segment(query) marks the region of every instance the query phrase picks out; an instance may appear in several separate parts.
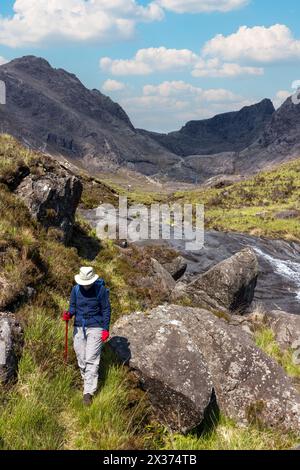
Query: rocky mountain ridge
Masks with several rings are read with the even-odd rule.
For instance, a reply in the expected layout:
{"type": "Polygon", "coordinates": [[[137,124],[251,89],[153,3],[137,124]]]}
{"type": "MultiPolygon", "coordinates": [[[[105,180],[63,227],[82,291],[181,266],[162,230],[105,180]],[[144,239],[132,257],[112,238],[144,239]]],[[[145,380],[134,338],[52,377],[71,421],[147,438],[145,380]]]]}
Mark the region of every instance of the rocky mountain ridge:
{"type": "Polygon", "coordinates": [[[146,175],[173,180],[196,183],[203,183],[213,177],[253,173],[267,166],[298,156],[300,149],[300,105],[295,105],[289,98],[276,112],[271,101],[266,99],[257,104],[245,107],[239,111],[218,115],[210,119],[189,122],[179,131],[165,135],[134,128],[126,112],[117,104],[97,90],[88,90],[74,74],[69,73],[62,69],[54,69],[46,60],[32,56],[25,56],[0,66],[0,79],[5,81],[7,90],[7,104],[0,108],[1,131],[13,135],[29,147],[40,150],[56,157],[63,156],[79,166],[87,169],[91,173],[107,171],[112,172],[121,167],[146,175]]]}

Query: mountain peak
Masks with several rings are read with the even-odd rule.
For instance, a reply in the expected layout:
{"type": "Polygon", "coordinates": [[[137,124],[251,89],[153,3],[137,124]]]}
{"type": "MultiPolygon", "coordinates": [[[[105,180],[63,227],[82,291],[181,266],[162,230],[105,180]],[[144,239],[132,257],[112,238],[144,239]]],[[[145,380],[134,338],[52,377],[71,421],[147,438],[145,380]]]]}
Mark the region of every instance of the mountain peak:
{"type": "Polygon", "coordinates": [[[22,57],[14,59],[6,64],[4,65],[7,67],[11,68],[11,67],[15,68],[24,69],[30,68],[32,70],[39,68],[40,69],[50,69],[52,68],[50,64],[46,59],[32,55],[27,55],[22,57]]]}

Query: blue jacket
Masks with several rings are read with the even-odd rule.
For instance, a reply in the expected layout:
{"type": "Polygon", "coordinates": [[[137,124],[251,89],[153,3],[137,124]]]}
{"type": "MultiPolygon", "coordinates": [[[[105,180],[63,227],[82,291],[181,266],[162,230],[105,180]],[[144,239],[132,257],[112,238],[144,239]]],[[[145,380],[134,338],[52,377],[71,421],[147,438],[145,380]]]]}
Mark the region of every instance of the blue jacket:
{"type": "Polygon", "coordinates": [[[81,326],[90,327],[101,327],[105,330],[109,330],[111,312],[111,308],[109,296],[109,290],[105,287],[104,283],[98,280],[94,283],[90,289],[86,290],[81,286],[74,286],[71,293],[69,311],[72,317],[75,316],[74,326],[81,327],[81,326]]]}

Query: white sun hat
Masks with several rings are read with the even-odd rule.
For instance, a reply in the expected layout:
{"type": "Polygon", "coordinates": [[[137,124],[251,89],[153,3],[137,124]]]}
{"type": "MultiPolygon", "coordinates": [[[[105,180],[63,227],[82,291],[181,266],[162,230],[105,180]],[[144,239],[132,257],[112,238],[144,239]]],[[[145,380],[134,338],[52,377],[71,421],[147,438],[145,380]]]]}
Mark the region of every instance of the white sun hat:
{"type": "Polygon", "coordinates": [[[90,285],[94,283],[99,277],[96,273],[95,275],[94,269],[91,267],[81,267],[78,275],[75,275],[75,280],[77,284],[84,286],[90,285]]]}

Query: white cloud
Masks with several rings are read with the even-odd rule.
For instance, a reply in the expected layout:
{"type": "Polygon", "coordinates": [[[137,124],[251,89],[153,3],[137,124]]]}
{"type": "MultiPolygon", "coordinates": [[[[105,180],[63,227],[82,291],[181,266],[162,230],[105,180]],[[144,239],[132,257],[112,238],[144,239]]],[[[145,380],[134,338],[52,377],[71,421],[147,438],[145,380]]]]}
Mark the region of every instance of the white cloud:
{"type": "Polygon", "coordinates": [[[166,81],[156,85],[152,85],[148,84],[143,87],[143,93],[139,96],[127,96],[121,100],[121,105],[125,108],[136,127],[140,127],[161,132],[168,132],[176,129],[185,124],[188,120],[209,118],[216,114],[239,109],[244,106],[252,104],[252,102],[228,90],[220,88],[204,89],[183,81],[166,81]]]}
{"type": "Polygon", "coordinates": [[[133,59],[118,59],[114,60],[107,57],[100,59],[100,65],[102,69],[115,75],[147,75],[157,71],[164,71],[174,69],[181,69],[191,66],[197,62],[199,56],[187,49],[168,49],[164,47],[157,48],[150,48],[138,50],[133,59]]]}
{"type": "Polygon", "coordinates": [[[143,92],[144,96],[150,96],[167,97],[178,96],[182,99],[187,97],[197,101],[217,102],[232,101],[241,100],[240,96],[237,95],[228,90],[222,89],[209,89],[205,90],[199,87],[196,87],[190,84],[183,81],[166,81],[158,85],[147,85],[143,87],[143,92]]]}
{"type": "Polygon", "coordinates": [[[148,75],[155,72],[161,72],[169,70],[178,70],[191,69],[194,77],[232,77],[244,75],[261,75],[265,72],[262,68],[245,66],[233,63],[224,63],[217,58],[205,60],[194,52],[188,49],[168,49],[164,47],[150,48],[138,50],[132,59],[112,59],[108,57],[103,57],[100,61],[100,66],[104,71],[118,76],[131,75],[148,75]]]}
{"type": "Polygon", "coordinates": [[[178,13],[193,13],[210,12],[217,11],[222,12],[226,12],[240,8],[248,4],[250,0],[157,0],[157,3],[162,7],[168,10],[178,13]]]}
{"type": "Polygon", "coordinates": [[[219,58],[225,61],[250,61],[264,63],[269,63],[300,58],[300,40],[295,39],[291,31],[287,26],[280,24],[276,24],[268,28],[263,26],[256,26],[252,28],[245,26],[240,27],[238,31],[228,36],[218,35],[206,43],[202,51],[204,56],[210,56],[215,58],[219,58]]]}
{"type": "Polygon", "coordinates": [[[214,58],[207,60],[200,58],[193,69],[192,74],[195,77],[226,77],[230,78],[245,75],[256,75],[256,76],[264,74],[264,69],[260,67],[241,66],[240,64],[234,63],[226,63],[221,62],[218,58],[214,58]]]}
{"type": "Polygon", "coordinates": [[[102,86],[102,90],[105,92],[110,92],[121,91],[125,89],[126,87],[125,83],[111,79],[109,79],[105,81],[102,86]]]}
{"type": "Polygon", "coordinates": [[[277,109],[278,108],[284,103],[284,101],[292,95],[292,93],[291,91],[283,90],[279,90],[276,94],[274,99],[273,100],[274,107],[277,109]]]}
{"type": "Polygon", "coordinates": [[[9,17],[0,17],[0,43],[12,47],[35,45],[45,42],[49,38],[57,40],[63,39],[73,41],[90,41],[95,40],[105,42],[120,39],[127,39],[134,34],[136,23],[161,20],[164,15],[163,11],[157,3],[152,2],[144,7],[135,0],[38,0],[15,0],[13,8],[15,13],[9,17]]]}

